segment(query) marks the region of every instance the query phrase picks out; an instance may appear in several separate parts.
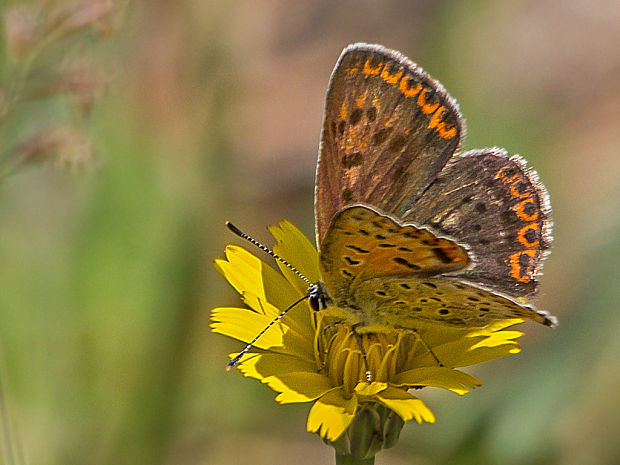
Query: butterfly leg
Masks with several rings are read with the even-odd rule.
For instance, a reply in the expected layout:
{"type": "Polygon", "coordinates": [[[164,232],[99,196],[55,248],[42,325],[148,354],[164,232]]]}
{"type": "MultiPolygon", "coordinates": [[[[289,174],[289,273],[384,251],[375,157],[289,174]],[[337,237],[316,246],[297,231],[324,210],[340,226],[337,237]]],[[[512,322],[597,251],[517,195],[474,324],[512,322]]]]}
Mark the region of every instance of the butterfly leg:
{"type": "Polygon", "coordinates": [[[344,320],[341,320],[334,322],[327,325],[323,328],[324,333],[325,332],[330,329],[340,324],[344,323],[344,320]]]}
{"type": "Polygon", "coordinates": [[[444,365],[438,358],[431,348],[426,344],[417,330],[412,328],[405,328],[399,327],[398,329],[402,330],[402,331],[414,333],[417,339],[431,355],[440,367],[444,367],[444,365]]]}
{"type": "Polygon", "coordinates": [[[366,370],[366,382],[371,383],[373,379],[372,373],[369,367],[367,355],[365,350],[362,344],[361,336],[359,334],[356,330],[356,327],[363,326],[360,322],[351,326],[351,329],[354,336],[361,352],[364,363],[366,370]]]}

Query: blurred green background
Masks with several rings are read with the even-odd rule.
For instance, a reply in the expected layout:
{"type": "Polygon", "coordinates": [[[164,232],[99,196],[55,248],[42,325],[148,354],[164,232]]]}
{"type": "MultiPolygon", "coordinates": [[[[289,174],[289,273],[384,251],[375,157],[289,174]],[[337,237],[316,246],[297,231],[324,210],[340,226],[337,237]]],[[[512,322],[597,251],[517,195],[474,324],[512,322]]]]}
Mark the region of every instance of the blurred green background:
{"type": "MultiPolygon", "coordinates": [[[[304,429],[308,405],[278,406],[270,389],[223,369],[228,355],[242,344],[209,332],[209,311],[216,306],[239,305],[239,299],[211,265],[227,243],[239,243],[223,226],[227,218],[271,245],[266,226],[287,217],[312,238],[314,174],[324,99],[330,73],[344,45],[359,41],[378,43],[403,52],[441,81],[460,104],[469,131],[463,149],[498,145],[526,157],[550,191],[555,220],[553,253],[546,264],[538,306],[560,317],[556,331],[524,324],[523,353],[468,370],[483,380],[483,387],[463,397],[429,388],[419,394],[437,415],[436,425],[407,424],[398,447],[377,456],[377,464],[620,464],[620,240],[620,4],[615,0],[522,2],[496,1],[268,2],[154,1],[117,5],[107,31],[62,40],[69,56],[77,49],[95,67],[103,65],[105,83],[82,125],[98,155],[94,168],[81,176],[36,165],[4,179],[0,185],[0,339],[6,402],[25,464],[312,464],[333,462],[332,450],[304,429]]],[[[4,129],[3,151],[34,120],[73,119],[72,110],[56,101],[39,107],[23,106],[18,125],[4,129]]],[[[19,59],[4,51],[0,71],[5,86],[19,59]]],[[[43,1],[3,3],[4,8],[50,3],[43,1]]],[[[92,8],[99,0],[64,3],[92,8]]]]}

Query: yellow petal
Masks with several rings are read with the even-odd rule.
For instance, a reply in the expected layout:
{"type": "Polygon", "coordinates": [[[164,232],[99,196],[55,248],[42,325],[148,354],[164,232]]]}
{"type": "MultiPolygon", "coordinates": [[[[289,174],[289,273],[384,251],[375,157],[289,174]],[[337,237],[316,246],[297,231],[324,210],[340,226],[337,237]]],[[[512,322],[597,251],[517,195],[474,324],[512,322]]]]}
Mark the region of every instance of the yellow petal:
{"type": "Polygon", "coordinates": [[[453,328],[442,326],[421,324],[418,332],[424,344],[418,348],[411,364],[413,366],[436,366],[436,361],[424,346],[431,347],[434,354],[447,367],[460,367],[472,365],[508,355],[519,351],[519,345],[513,339],[522,335],[517,331],[500,331],[504,328],[522,322],[519,318],[501,321],[497,320],[491,323],[487,327],[473,330],[469,328],[453,328]]]}
{"type": "Polygon", "coordinates": [[[271,353],[263,353],[261,354],[251,354],[252,357],[246,356],[242,358],[238,366],[239,370],[246,376],[261,380],[271,376],[281,376],[285,374],[297,372],[305,372],[316,373],[316,365],[314,361],[306,360],[283,354],[271,353]]]}
{"type": "Polygon", "coordinates": [[[216,269],[226,278],[239,294],[249,293],[258,297],[262,302],[269,301],[276,308],[287,306],[298,297],[297,293],[287,282],[281,274],[241,247],[229,245],[226,249],[226,260],[220,259],[215,260],[216,269]],[[265,291],[268,286],[269,292],[265,291]]]}
{"type": "Polygon", "coordinates": [[[360,396],[373,396],[379,392],[385,390],[388,386],[388,384],[383,382],[374,382],[370,383],[364,382],[359,382],[354,389],[356,393],[360,396]]]}
{"type": "Polygon", "coordinates": [[[340,387],[329,392],[317,400],[313,405],[309,413],[307,423],[307,430],[310,432],[318,432],[320,436],[333,442],[337,439],[344,433],[351,423],[354,417],[357,406],[357,396],[351,396],[350,400],[343,397],[344,392],[340,387]]]}
{"type": "Polygon", "coordinates": [[[500,334],[494,335],[490,338],[482,336],[470,337],[452,342],[444,345],[434,350],[438,358],[446,365],[454,367],[461,367],[473,365],[519,352],[520,348],[519,344],[511,339],[516,332],[510,330],[508,337],[499,342],[500,334]],[[486,345],[490,343],[491,347],[486,345]]]}
{"type": "MultiPolygon", "coordinates": [[[[483,333],[487,333],[499,331],[505,328],[524,322],[524,320],[517,318],[512,319],[505,319],[495,320],[479,331],[483,333]]],[[[475,330],[473,333],[475,334],[475,330]]]]}
{"type": "MultiPolygon", "coordinates": [[[[274,251],[298,270],[312,283],[316,283],[321,279],[319,269],[319,261],[318,254],[315,248],[303,233],[289,221],[283,220],[276,226],[270,226],[269,230],[277,241],[277,243],[274,247],[274,251]]],[[[294,272],[278,261],[278,266],[286,278],[304,295],[308,289],[308,284],[297,276],[294,272]]]]}
{"type": "Polygon", "coordinates": [[[274,354],[249,354],[243,358],[238,367],[244,376],[251,377],[259,380],[280,394],[276,397],[276,401],[282,403],[305,402],[313,400],[321,396],[333,388],[327,377],[316,372],[316,364],[311,362],[284,355],[274,354]]]}
{"type": "Polygon", "coordinates": [[[407,392],[401,389],[390,387],[376,396],[379,402],[399,415],[404,422],[414,419],[419,423],[425,421],[429,423],[434,423],[435,418],[432,412],[420,399],[416,398],[407,392]]]}
{"type": "Polygon", "coordinates": [[[291,403],[307,402],[317,399],[333,389],[327,377],[318,373],[298,372],[279,376],[266,378],[263,382],[268,385],[271,389],[280,393],[275,400],[282,404],[291,403]]]}
{"type": "MultiPolygon", "coordinates": [[[[212,310],[211,317],[213,323],[210,325],[213,331],[239,340],[246,343],[250,342],[261,330],[265,328],[272,318],[246,309],[230,307],[220,307],[212,310]]],[[[274,324],[271,328],[264,333],[255,343],[255,347],[261,349],[271,349],[283,346],[283,341],[285,333],[290,329],[283,324],[274,324]]]]}
{"type": "MultiPolygon", "coordinates": [[[[246,343],[251,341],[272,322],[273,318],[246,309],[225,307],[214,309],[211,314],[212,323],[210,325],[213,331],[239,340],[246,343]]],[[[314,360],[314,352],[313,341],[304,334],[301,334],[288,325],[291,321],[288,313],[283,319],[275,323],[263,334],[258,339],[254,344],[256,348],[282,352],[307,360],[314,360]]]]}
{"type": "Polygon", "coordinates": [[[266,300],[262,279],[262,269],[263,265],[262,261],[241,247],[230,245],[225,248],[226,259],[216,259],[215,262],[216,269],[225,277],[238,293],[242,294],[243,292],[248,291],[266,300]]]}
{"type": "Polygon", "coordinates": [[[503,320],[494,320],[485,327],[481,328],[453,327],[436,325],[436,324],[421,322],[416,326],[417,331],[422,335],[426,344],[433,347],[466,337],[487,336],[510,326],[523,322],[521,319],[507,319],[503,320]]]}
{"type": "Polygon", "coordinates": [[[501,345],[506,344],[512,345],[517,343],[512,340],[517,339],[523,335],[523,333],[519,331],[509,331],[505,330],[503,331],[495,332],[489,335],[477,343],[473,345],[470,350],[474,350],[481,347],[496,347],[501,345]]]}
{"type": "Polygon", "coordinates": [[[397,386],[424,386],[437,387],[447,389],[462,395],[468,392],[470,388],[474,388],[481,385],[480,381],[476,378],[466,373],[446,367],[424,367],[409,370],[398,374],[391,380],[390,384],[397,386]]]}

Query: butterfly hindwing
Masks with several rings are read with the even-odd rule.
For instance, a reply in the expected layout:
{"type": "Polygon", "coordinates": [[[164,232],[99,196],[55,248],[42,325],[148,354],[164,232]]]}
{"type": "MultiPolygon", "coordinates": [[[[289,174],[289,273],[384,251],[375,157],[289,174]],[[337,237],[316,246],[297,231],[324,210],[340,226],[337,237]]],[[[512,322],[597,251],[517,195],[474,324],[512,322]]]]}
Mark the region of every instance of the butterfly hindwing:
{"type": "Polygon", "coordinates": [[[453,279],[441,277],[430,277],[422,279],[401,277],[379,278],[375,277],[353,281],[346,307],[360,309],[361,320],[368,325],[378,324],[382,326],[415,329],[422,322],[458,327],[482,327],[494,320],[512,318],[530,319],[549,326],[555,324],[555,320],[543,312],[487,289],[453,279]]]}
{"type": "Polygon", "coordinates": [[[344,206],[357,203],[370,204],[382,211],[399,216],[405,209],[406,203],[420,196],[459,146],[464,129],[457,106],[439,83],[435,81],[413,63],[400,54],[375,45],[355,44],[344,50],[333,72],[327,96],[317,172],[316,196],[315,201],[317,240],[321,244],[332,219],[344,206]]]}
{"type": "Polygon", "coordinates": [[[536,291],[537,279],[542,261],[551,243],[551,221],[546,190],[538,180],[537,174],[525,169],[525,163],[519,156],[509,157],[500,149],[488,149],[469,152],[453,157],[427,190],[404,215],[404,220],[429,225],[438,231],[468,245],[476,258],[469,269],[456,272],[456,276],[515,297],[531,295],[536,291]]]}

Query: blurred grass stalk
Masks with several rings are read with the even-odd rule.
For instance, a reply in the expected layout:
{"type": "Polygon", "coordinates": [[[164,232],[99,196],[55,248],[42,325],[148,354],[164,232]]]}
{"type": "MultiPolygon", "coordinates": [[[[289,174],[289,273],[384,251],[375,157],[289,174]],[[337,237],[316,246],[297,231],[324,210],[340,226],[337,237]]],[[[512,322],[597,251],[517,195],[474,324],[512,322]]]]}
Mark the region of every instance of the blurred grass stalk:
{"type": "MultiPolygon", "coordinates": [[[[93,143],[82,127],[89,114],[97,93],[107,82],[103,72],[94,65],[93,46],[84,46],[79,54],[75,50],[87,40],[93,44],[112,33],[118,2],[111,0],[83,0],[77,1],[55,0],[42,0],[24,4],[13,4],[2,11],[4,48],[0,70],[1,75],[0,96],[0,180],[28,165],[50,162],[73,169],[79,169],[93,165],[93,143]]],[[[0,340],[0,433],[3,463],[10,465],[20,465],[26,463],[17,428],[10,414],[7,384],[2,345],[0,340]]]]}
{"type": "Polygon", "coordinates": [[[0,90],[0,179],[30,164],[48,162],[77,170],[91,166],[93,159],[93,147],[83,127],[99,90],[105,86],[106,78],[102,69],[95,65],[96,59],[92,55],[92,45],[112,32],[118,5],[114,0],[40,1],[27,4],[16,4],[6,8],[3,13],[5,47],[2,68],[2,84],[0,90]]]}
{"type": "Polygon", "coordinates": [[[27,463],[23,454],[23,450],[16,425],[11,420],[11,415],[9,411],[9,403],[7,397],[8,395],[6,370],[4,362],[4,355],[0,344],[0,447],[2,463],[8,465],[21,465],[27,463]]]}

